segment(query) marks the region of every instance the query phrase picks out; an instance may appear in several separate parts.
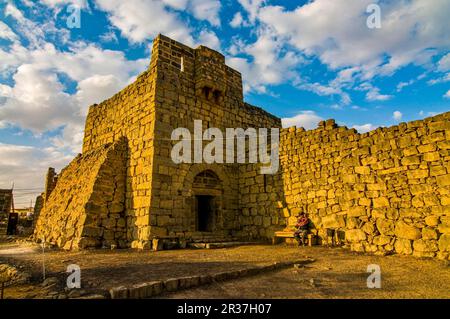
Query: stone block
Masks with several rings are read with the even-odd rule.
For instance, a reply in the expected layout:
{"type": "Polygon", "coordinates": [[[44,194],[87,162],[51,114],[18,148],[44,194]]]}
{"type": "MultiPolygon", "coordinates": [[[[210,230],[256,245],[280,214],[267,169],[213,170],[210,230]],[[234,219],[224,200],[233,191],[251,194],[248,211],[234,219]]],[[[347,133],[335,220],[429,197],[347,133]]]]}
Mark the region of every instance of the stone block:
{"type": "Polygon", "coordinates": [[[442,252],[450,252],[450,234],[444,234],[440,236],[438,243],[439,247],[439,250],[442,252]]]}
{"type": "Polygon", "coordinates": [[[395,227],[395,235],[399,238],[414,240],[421,238],[421,233],[420,229],[402,222],[398,222],[395,227]]]}
{"type": "Polygon", "coordinates": [[[418,169],[414,170],[411,170],[407,171],[407,175],[408,179],[418,179],[425,178],[429,176],[429,172],[428,169],[418,169]]]}
{"type": "Polygon", "coordinates": [[[129,298],[129,289],[123,286],[119,286],[121,287],[117,287],[110,289],[110,294],[112,299],[125,299],[129,298]]]}
{"type": "Polygon", "coordinates": [[[171,292],[176,291],[179,289],[179,280],[176,278],[170,278],[172,279],[168,279],[163,282],[163,286],[165,291],[171,292]]]}
{"type": "Polygon", "coordinates": [[[435,252],[438,250],[438,246],[436,241],[434,240],[430,240],[418,239],[420,240],[415,240],[413,243],[413,247],[415,251],[424,252],[435,252]]]}
{"type": "Polygon", "coordinates": [[[438,185],[438,186],[442,187],[449,186],[450,184],[450,174],[445,174],[447,175],[438,176],[436,177],[436,181],[438,185]]]}
{"type": "Polygon", "coordinates": [[[404,254],[408,255],[412,254],[413,250],[412,249],[411,240],[399,238],[395,241],[394,248],[395,246],[395,251],[400,254],[404,254]]]}
{"type": "Polygon", "coordinates": [[[391,236],[394,235],[395,224],[394,221],[386,219],[379,218],[378,220],[377,218],[376,224],[378,231],[383,235],[391,236]]]}
{"type": "Polygon", "coordinates": [[[384,197],[380,197],[378,198],[374,198],[373,201],[373,206],[374,208],[389,207],[390,205],[388,198],[384,197]]]}
{"type": "Polygon", "coordinates": [[[347,212],[347,216],[350,217],[354,217],[365,216],[367,215],[366,210],[366,208],[362,206],[356,206],[358,207],[353,207],[348,210],[347,212]]]}
{"type": "Polygon", "coordinates": [[[367,237],[365,232],[363,230],[359,229],[354,229],[350,230],[347,230],[345,233],[345,237],[347,241],[352,242],[356,242],[365,241],[367,237]]]}
{"type": "Polygon", "coordinates": [[[324,216],[322,219],[322,227],[325,228],[341,228],[345,227],[345,222],[344,217],[336,214],[332,214],[330,215],[324,216]]]}

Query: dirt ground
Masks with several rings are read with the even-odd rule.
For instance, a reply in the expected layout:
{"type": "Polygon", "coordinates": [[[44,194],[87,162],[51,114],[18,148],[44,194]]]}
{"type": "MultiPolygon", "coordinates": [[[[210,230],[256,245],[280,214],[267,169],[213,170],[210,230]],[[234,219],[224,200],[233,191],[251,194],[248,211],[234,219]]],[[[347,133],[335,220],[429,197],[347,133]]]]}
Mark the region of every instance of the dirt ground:
{"type": "Polygon", "coordinates": [[[44,254],[38,245],[3,243],[0,247],[0,263],[7,263],[31,274],[32,279],[30,284],[6,287],[5,298],[40,298],[57,295],[59,290],[63,290],[67,276],[66,270],[68,265],[75,264],[80,265],[82,288],[89,293],[122,285],[127,286],[144,282],[185,276],[211,274],[224,271],[241,269],[256,265],[264,265],[282,261],[293,261],[307,257],[313,257],[316,261],[301,268],[290,268],[187,290],[161,296],[163,298],[450,298],[450,271],[448,262],[395,255],[391,256],[378,256],[354,253],[342,248],[310,247],[297,247],[282,245],[255,245],[221,249],[150,251],[122,250],[95,250],[75,252],[67,252],[56,250],[47,250],[44,254]],[[366,271],[369,264],[375,264],[381,267],[381,289],[367,289],[366,279],[370,275],[366,271]],[[58,283],[51,289],[42,287],[42,274],[43,264],[45,264],[46,276],[58,278],[58,283]]]}

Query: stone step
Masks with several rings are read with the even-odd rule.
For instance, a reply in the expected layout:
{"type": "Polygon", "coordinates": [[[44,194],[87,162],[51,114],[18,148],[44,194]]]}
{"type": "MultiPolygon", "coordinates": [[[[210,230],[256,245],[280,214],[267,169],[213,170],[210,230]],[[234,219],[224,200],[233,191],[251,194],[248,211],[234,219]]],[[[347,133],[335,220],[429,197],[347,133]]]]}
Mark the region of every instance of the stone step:
{"type": "Polygon", "coordinates": [[[246,245],[250,245],[261,244],[258,242],[251,242],[233,241],[230,241],[226,242],[213,242],[205,243],[207,242],[189,243],[188,246],[189,248],[204,249],[212,249],[227,248],[246,245]]]}
{"type": "Polygon", "coordinates": [[[242,239],[234,237],[211,237],[207,238],[203,237],[204,238],[191,238],[190,241],[194,243],[204,243],[223,242],[227,242],[242,241],[242,239]]]}

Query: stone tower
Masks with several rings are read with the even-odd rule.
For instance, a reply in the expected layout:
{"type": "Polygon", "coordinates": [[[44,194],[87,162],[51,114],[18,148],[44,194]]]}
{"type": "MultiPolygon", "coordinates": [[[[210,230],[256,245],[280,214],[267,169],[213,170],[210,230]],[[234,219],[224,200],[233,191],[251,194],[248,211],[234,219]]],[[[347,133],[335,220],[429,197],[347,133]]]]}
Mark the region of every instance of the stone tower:
{"type": "Polygon", "coordinates": [[[140,75],[135,82],[104,102],[90,107],[86,122],[82,153],[58,175],[58,181],[39,217],[35,232],[37,238],[43,238],[67,249],[116,244],[120,247],[130,246],[140,248],[149,247],[152,238],[156,236],[176,236],[188,239],[206,232],[212,232],[224,236],[237,235],[242,229],[239,220],[239,166],[254,166],[242,164],[174,164],[170,156],[172,147],[171,134],[174,129],[181,127],[194,131],[194,120],[201,120],[204,128],[238,128],[281,127],[280,119],[243,101],[242,81],[241,74],[226,65],[222,54],[203,46],[194,49],[159,34],[153,41],[152,57],[149,69],[140,75]]]}

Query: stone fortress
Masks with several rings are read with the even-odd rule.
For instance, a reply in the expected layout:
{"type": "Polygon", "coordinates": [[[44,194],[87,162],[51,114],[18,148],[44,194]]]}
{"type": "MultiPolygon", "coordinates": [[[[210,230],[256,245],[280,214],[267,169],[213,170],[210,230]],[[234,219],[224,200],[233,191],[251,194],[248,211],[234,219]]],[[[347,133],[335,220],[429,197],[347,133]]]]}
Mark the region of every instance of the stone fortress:
{"type": "Polygon", "coordinates": [[[86,121],[83,151],[57,175],[52,169],[48,173],[42,207],[35,226],[34,237],[67,249],[116,246],[149,249],[154,238],[176,238],[186,242],[211,235],[226,238],[271,239],[275,232],[295,223],[296,217],[302,211],[307,212],[313,224],[311,232],[324,241],[330,228],[343,235],[343,240],[354,251],[382,254],[393,253],[449,259],[450,251],[450,112],[422,120],[360,134],[356,130],[337,126],[333,120],[322,121],[314,131],[294,127],[281,129],[281,119],[243,101],[242,79],[240,73],[227,66],[223,55],[204,46],[193,49],[160,34],[154,39],[150,66],[135,82],[101,104],[91,106],[86,121]],[[176,128],[183,127],[193,131],[194,120],[202,120],[204,128],[280,128],[280,169],[276,175],[261,175],[259,169],[261,164],[243,163],[222,164],[214,163],[175,164],[171,158],[171,149],[178,141],[171,141],[171,133],[176,128]]]}

